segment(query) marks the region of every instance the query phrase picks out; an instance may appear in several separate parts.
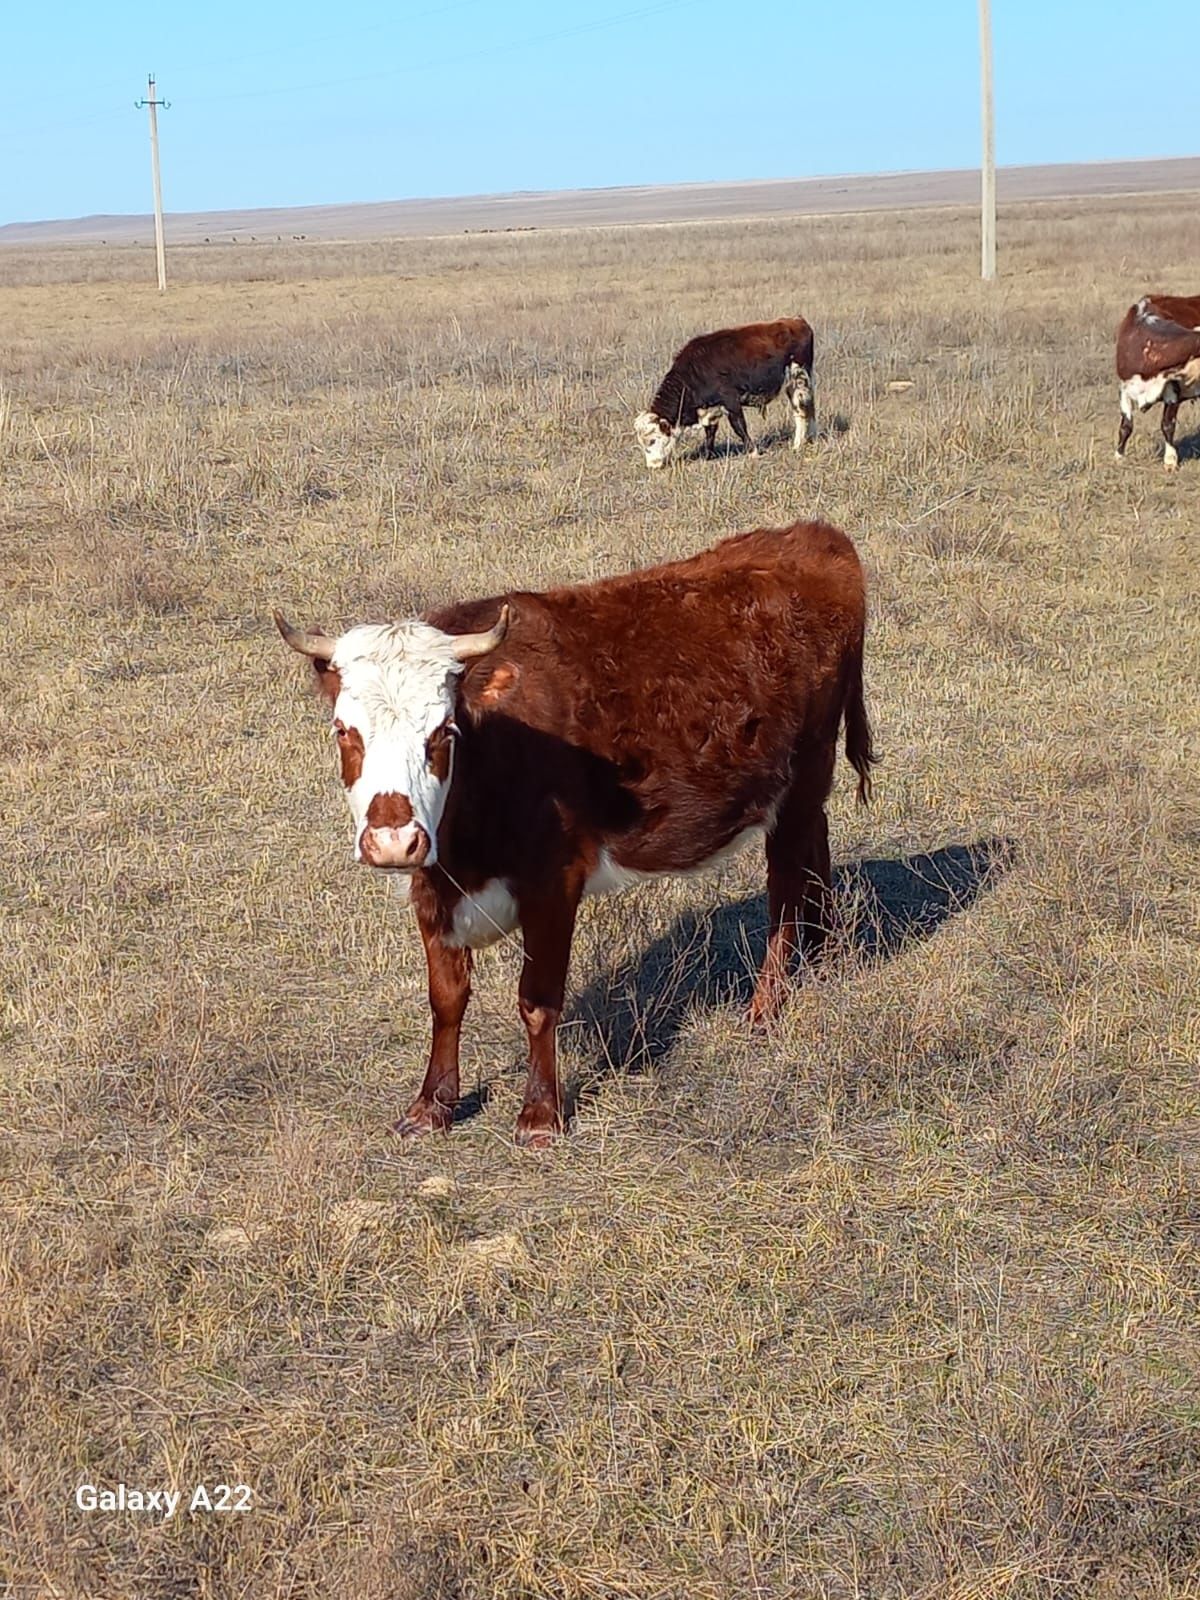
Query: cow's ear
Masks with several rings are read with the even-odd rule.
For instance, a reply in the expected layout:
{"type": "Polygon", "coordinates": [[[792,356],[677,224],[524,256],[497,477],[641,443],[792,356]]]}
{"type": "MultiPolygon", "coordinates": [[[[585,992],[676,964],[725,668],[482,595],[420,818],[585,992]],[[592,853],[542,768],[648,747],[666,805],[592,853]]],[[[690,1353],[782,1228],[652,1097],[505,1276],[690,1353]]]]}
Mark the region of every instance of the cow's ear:
{"type": "Polygon", "coordinates": [[[501,662],[479,675],[478,681],[473,681],[464,686],[464,698],[467,708],[472,715],[477,717],[498,708],[512,692],[520,676],[520,669],[512,662],[501,662]]]}
{"type": "Polygon", "coordinates": [[[319,693],[331,706],[336,701],[341,689],[340,672],[332,667],[330,661],[320,658],[313,658],[314,679],[319,693]]]}

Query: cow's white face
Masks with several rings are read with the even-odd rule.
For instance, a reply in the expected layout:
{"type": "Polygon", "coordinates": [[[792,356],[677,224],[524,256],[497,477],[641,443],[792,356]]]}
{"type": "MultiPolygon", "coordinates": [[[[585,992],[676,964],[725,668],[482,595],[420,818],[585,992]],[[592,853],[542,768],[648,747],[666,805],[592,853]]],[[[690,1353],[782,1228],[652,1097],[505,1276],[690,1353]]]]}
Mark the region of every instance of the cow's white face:
{"type": "MultiPolygon", "coordinates": [[[[510,606],[500,603],[498,620],[486,631],[449,635],[419,620],[353,628],[335,640],[320,630],[301,631],[275,611],[275,623],[288,646],[312,660],[323,693],[333,706],[333,731],[338,744],[343,782],[354,821],[356,858],[371,866],[413,871],[437,863],[437,836],[451,786],[457,728],[453,720],[458,676],[466,665],[497,649],[508,633],[510,606]]],[[[520,675],[513,665],[500,665],[483,694],[483,703],[493,700],[520,675]]]]}
{"type": "Polygon", "coordinates": [[[644,412],[635,417],[634,428],[638,441],[644,453],[646,466],[651,469],[665,467],[674,454],[678,433],[666,420],[651,412],[644,412]]]}
{"type": "Polygon", "coordinates": [[[453,772],[455,683],[464,667],[453,655],[454,638],[419,621],[383,626],[358,626],[338,638],[330,668],[336,684],[332,726],[338,746],[343,780],[353,820],[356,859],[368,865],[412,870],[433,865],[437,859],[437,834],[445,808],[453,772]]]}

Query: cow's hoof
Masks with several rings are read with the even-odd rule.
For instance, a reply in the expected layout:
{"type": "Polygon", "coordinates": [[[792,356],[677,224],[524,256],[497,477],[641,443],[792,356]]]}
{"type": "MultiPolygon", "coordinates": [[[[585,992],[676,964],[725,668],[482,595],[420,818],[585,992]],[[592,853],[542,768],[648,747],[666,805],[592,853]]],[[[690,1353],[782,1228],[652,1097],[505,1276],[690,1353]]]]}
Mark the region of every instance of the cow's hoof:
{"type": "Polygon", "coordinates": [[[1170,473],[1178,472],[1179,468],[1178,456],[1164,458],[1164,470],[1170,473]]]}
{"type": "Polygon", "coordinates": [[[1125,454],[1122,450],[1118,449],[1114,451],[1114,459],[1118,462],[1124,462],[1126,458],[1125,454]]]}
{"type": "Polygon", "coordinates": [[[755,994],[747,1013],[747,1021],[752,1030],[760,1032],[767,1030],[778,1018],[782,1008],[783,996],[782,992],[770,992],[763,994],[755,994]]]}
{"type": "Polygon", "coordinates": [[[448,1131],[453,1123],[453,1109],[438,1102],[431,1103],[418,1098],[408,1109],[401,1118],[392,1125],[392,1132],[398,1137],[407,1139],[430,1133],[448,1131]]]}
{"type": "Polygon", "coordinates": [[[538,1150],[547,1149],[562,1137],[563,1129],[560,1121],[555,1118],[549,1120],[542,1114],[527,1117],[523,1112],[517,1121],[514,1137],[515,1144],[522,1149],[538,1150]]]}

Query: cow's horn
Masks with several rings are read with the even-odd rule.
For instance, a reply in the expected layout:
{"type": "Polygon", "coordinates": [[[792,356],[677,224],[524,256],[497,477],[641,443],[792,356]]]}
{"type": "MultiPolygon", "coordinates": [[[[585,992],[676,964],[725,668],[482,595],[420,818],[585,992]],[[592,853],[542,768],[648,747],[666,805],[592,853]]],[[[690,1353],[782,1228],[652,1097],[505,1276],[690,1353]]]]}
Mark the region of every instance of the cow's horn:
{"type": "Polygon", "coordinates": [[[502,642],[506,635],[509,623],[509,607],[506,603],[501,608],[498,620],[490,630],[455,636],[452,643],[452,652],[455,659],[460,662],[465,662],[481,656],[492,650],[502,642]]]}
{"type": "Polygon", "coordinates": [[[289,646],[298,652],[315,659],[331,660],[335,650],[335,642],[323,633],[315,630],[302,631],[289,623],[277,609],[273,614],[275,623],[282,637],[289,646]]]}

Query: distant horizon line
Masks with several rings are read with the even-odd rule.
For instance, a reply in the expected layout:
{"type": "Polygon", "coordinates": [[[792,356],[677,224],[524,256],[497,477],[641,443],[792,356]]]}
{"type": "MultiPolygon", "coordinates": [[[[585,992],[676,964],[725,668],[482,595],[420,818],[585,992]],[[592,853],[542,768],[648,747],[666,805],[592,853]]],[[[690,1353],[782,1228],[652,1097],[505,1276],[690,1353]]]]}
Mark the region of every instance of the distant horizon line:
{"type": "MultiPolygon", "coordinates": [[[[241,218],[258,218],[260,228],[269,219],[341,212],[367,212],[399,208],[430,209],[487,204],[550,202],[569,198],[585,206],[589,197],[637,196],[667,196],[698,191],[792,189],[828,190],[830,186],[879,184],[897,186],[919,180],[930,182],[979,177],[978,165],[934,168],[908,168],[776,178],[704,179],[665,183],[647,182],[412,195],[370,200],[334,200],[164,211],[164,222],[177,225],[214,226],[218,218],[226,232],[241,218]]],[[[1093,161],[1021,162],[997,166],[997,175],[1064,173],[1119,168],[1168,168],[1200,163],[1200,154],[1177,156],[1105,158],[1093,161]]],[[[19,219],[0,224],[0,243],[6,242],[5,235],[19,232],[65,232],[108,224],[118,230],[152,225],[152,212],[100,212],[70,217],[19,219]]],[[[968,198],[956,195],[953,199],[930,199],[928,205],[965,204],[968,198]]],[[[1012,199],[1067,198],[1071,195],[1026,194],[1012,199]]],[[[918,209],[919,202],[900,200],[896,209],[918,209]]],[[[886,209],[878,197],[866,209],[886,209]]],[[[1200,181],[1192,181],[1186,188],[1200,187],[1200,181]]]]}

